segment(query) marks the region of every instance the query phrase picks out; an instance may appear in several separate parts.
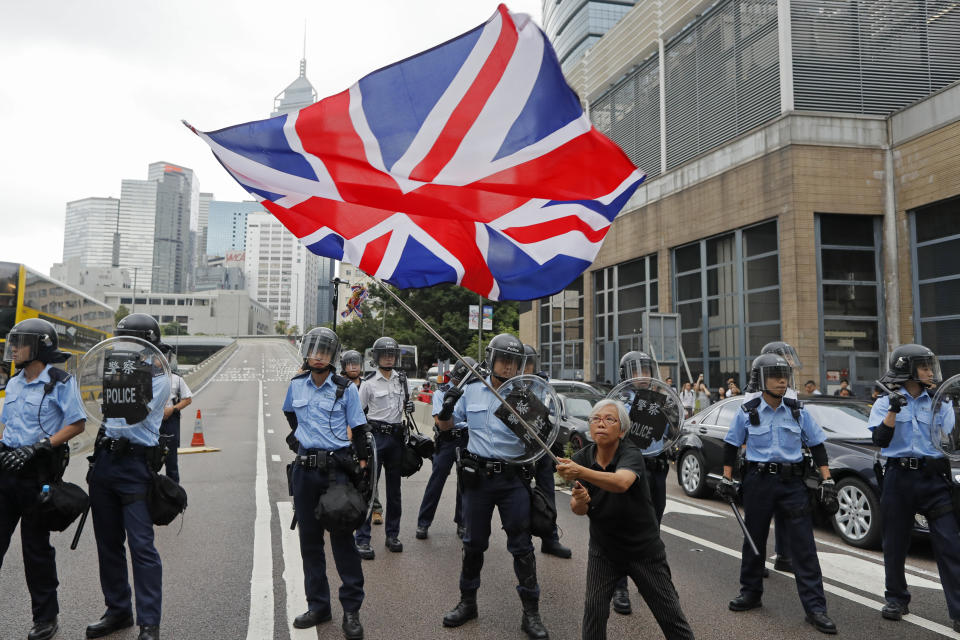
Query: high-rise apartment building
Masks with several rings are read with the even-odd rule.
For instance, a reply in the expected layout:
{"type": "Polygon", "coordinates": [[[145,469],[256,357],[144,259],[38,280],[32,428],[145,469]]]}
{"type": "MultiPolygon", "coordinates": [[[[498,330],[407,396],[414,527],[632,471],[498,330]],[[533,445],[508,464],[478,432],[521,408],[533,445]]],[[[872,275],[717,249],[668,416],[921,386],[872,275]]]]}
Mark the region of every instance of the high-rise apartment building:
{"type": "Polygon", "coordinates": [[[116,228],[119,235],[117,251],[118,266],[130,269],[134,289],[139,290],[149,290],[152,285],[154,231],[157,208],[157,181],[125,179],[121,183],[121,194],[119,206],[119,216],[116,228]]]}
{"type": "Polygon", "coordinates": [[[119,211],[119,200],[112,198],[90,197],[66,203],[66,208],[63,253],[63,262],[76,257],[81,266],[100,267],[111,267],[114,263],[114,241],[119,211]]]}
{"type": "Polygon", "coordinates": [[[317,309],[318,278],[320,270],[320,258],[311,252],[273,216],[267,213],[252,213],[247,216],[246,235],[245,275],[249,295],[272,310],[277,321],[284,321],[288,327],[305,331],[316,325],[317,309]]]}

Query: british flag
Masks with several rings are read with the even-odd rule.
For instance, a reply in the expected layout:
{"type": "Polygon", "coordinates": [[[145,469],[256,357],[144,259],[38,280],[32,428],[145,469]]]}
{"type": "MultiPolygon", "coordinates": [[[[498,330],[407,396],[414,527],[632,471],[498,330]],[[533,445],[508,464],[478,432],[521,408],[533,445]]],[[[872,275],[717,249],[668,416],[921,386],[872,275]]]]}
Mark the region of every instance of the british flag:
{"type": "Polygon", "coordinates": [[[314,253],[352,263],[366,273],[404,289],[453,282],[493,300],[528,300],[562,290],[592,263],[612,222],[645,177],[613,142],[595,130],[562,74],[556,55],[542,31],[524,14],[512,14],[502,4],[487,22],[452,40],[367,75],[348,89],[294,113],[205,133],[187,125],[210,145],[216,157],[235,179],[314,253]]]}

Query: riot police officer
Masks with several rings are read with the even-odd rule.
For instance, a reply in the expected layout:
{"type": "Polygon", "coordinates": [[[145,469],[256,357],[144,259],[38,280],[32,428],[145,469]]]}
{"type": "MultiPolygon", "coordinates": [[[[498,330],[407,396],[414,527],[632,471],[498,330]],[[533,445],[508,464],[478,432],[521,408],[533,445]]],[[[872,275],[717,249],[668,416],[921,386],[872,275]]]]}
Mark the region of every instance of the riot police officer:
{"type": "MultiPolygon", "coordinates": [[[[661,440],[650,444],[643,452],[648,485],[658,526],[662,520],[666,505],[666,483],[669,470],[669,458],[661,440]]],[[[630,351],[621,357],[619,365],[620,382],[642,377],[660,380],[659,366],[655,358],[642,351],[630,351]]],[[[616,583],[612,599],[613,611],[627,616],[633,611],[629,595],[627,577],[625,576],[616,583]]]]}
{"type": "MultiPolygon", "coordinates": [[[[405,438],[403,419],[404,412],[413,412],[413,404],[410,400],[405,377],[399,369],[401,356],[399,345],[393,337],[381,337],[376,340],[372,348],[372,357],[377,369],[360,389],[359,397],[362,408],[367,412],[367,421],[371,428],[377,448],[377,479],[382,466],[386,474],[386,492],[385,545],[390,552],[401,553],[404,545],[398,540],[402,508],[400,464],[405,438]]],[[[375,553],[370,546],[371,524],[369,518],[356,533],[356,542],[361,558],[374,559],[375,553]]]]}
{"type": "Polygon", "coordinates": [[[80,403],[75,378],[51,364],[65,362],[69,356],[58,350],[58,337],[54,326],[48,321],[38,318],[24,320],[14,325],[8,334],[2,360],[7,368],[12,361],[19,371],[8,381],[0,420],[6,425],[0,443],[0,566],[19,521],[20,525],[25,575],[30,596],[34,624],[28,635],[28,640],[45,640],[53,637],[58,629],[57,573],[54,548],[49,543],[50,532],[41,524],[32,508],[40,498],[42,487],[62,477],[67,441],[82,432],[85,426],[85,414],[80,403]]]}
{"type": "MultiPolygon", "coordinates": [[[[550,456],[543,456],[536,461],[535,474],[536,485],[544,489],[544,494],[552,509],[556,511],[555,496],[555,482],[554,475],[556,468],[556,464],[550,456]]],[[[552,535],[541,539],[541,552],[564,559],[572,558],[572,551],[560,542],[558,527],[554,524],[552,535]]],[[[540,370],[538,353],[530,344],[524,344],[525,358],[523,374],[528,375],[538,375],[547,381],[548,375],[540,370]]],[[[563,455],[562,448],[555,444],[554,455],[563,455]]]]}
{"type": "Polygon", "coordinates": [[[189,387],[176,369],[176,355],[172,347],[166,346],[164,353],[171,367],[171,394],[164,411],[164,415],[160,430],[161,437],[166,450],[164,463],[166,475],[178,483],[180,482],[178,459],[178,450],[181,440],[181,412],[192,403],[192,392],[189,387]]]}
{"type": "MultiPolygon", "coordinates": [[[[458,423],[453,429],[441,430],[438,425],[437,417],[442,409],[445,392],[452,387],[458,386],[464,378],[472,375],[464,362],[457,362],[450,375],[450,382],[439,385],[432,394],[432,414],[435,420],[435,449],[432,459],[432,471],[424,492],[418,516],[416,535],[416,539],[426,539],[437,509],[444,485],[455,461],[457,449],[466,449],[468,434],[466,423],[458,423]]],[[[454,520],[456,524],[458,537],[462,539],[465,532],[462,515],[462,497],[458,486],[456,499],[454,520]]],[[[466,356],[465,360],[473,367],[477,366],[476,360],[466,356]]]]}
{"type": "MultiPolygon", "coordinates": [[[[334,374],[340,352],[339,339],[331,329],[314,328],[303,337],[300,349],[306,371],[292,378],[282,409],[293,431],[297,455],[289,474],[298,524],[308,611],[295,618],[293,625],[301,630],[331,620],[330,595],[324,548],[324,524],[314,514],[322,496],[330,489],[331,482],[343,484],[351,482],[350,474],[355,455],[360,466],[365,467],[370,453],[365,417],[361,408],[357,388],[350,380],[334,374]]],[[[342,627],[345,637],[351,640],[364,638],[359,612],[364,596],[364,581],[360,557],[354,545],[352,531],[331,531],[329,535],[332,552],[342,585],[338,593],[343,610],[342,627]]]]}
{"type": "Polygon", "coordinates": [[[747,466],[742,483],[746,526],[761,555],[754,554],[746,539],[743,545],[739,595],[728,603],[731,611],[744,611],[761,606],[763,587],[762,573],[770,521],[775,511],[782,511],[790,531],[788,541],[798,591],[808,622],[823,633],[834,634],[838,628],[827,615],[821,572],[814,540],[808,493],[804,482],[803,443],[808,446],[822,478],[819,491],[823,504],[836,503],[836,489],[830,476],[823,431],[805,409],[788,407],[783,398],[791,385],[792,369],[784,358],[776,354],[764,354],[753,360],[751,373],[762,393],[761,400],[754,410],[737,412],[725,439],[723,478],[716,491],[723,498],[731,502],[738,492],[731,476],[739,450],[745,440],[747,466]]]}
{"type": "MultiPolygon", "coordinates": [[[[460,389],[452,388],[444,395],[457,401],[451,412],[447,403],[437,420],[441,429],[448,430],[465,421],[470,433],[467,451],[461,451],[459,471],[463,488],[463,511],[466,523],[460,583],[461,599],[454,609],[444,615],[443,626],[457,627],[478,616],[477,598],[484,553],[488,546],[493,510],[498,507],[503,528],[507,536],[507,548],[512,555],[523,611],[521,628],[530,638],[548,638],[548,633],[539,615],[540,588],[537,580],[536,559],[529,529],[531,499],[527,485],[533,472],[532,466],[509,462],[523,454],[524,444],[495,414],[501,403],[489,389],[478,381],[460,389]]],[[[504,333],[494,337],[486,347],[485,358],[490,371],[489,382],[495,389],[523,370],[524,346],[514,335],[504,333]]]]}
{"type": "MultiPolygon", "coordinates": [[[[88,475],[91,512],[97,546],[101,587],[104,595],[106,611],[99,621],[86,627],[86,638],[98,638],[134,625],[124,539],[129,544],[134,576],[137,622],[140,627],[139,640],[158,640],[161,614],[162,586],[162,561],[155,547],[153,522],[147,506],[146,497],[161,459],[158,441],[162,412],[170,393],[170,378],[164,375],[152,375],[152,394],[147,415],[142,421],[129,426],[121,418],[107,418],[98,435],[88,475]]],[[[163,350],[158,322],[148,314],[134,313],[125,317],[117,325],[115,335],[140,338],[163,350]]],[[[156,367],[152,359],[146,366],[156,367]]]]}
{"type": "Polygon", "coordinates": [[[946,434],[956,427],[952,407],[945,405],[935,416],[931,390],[942,383],[938,358],[929,348],[918,344],[906,344],[895,349],[890,355],[888,369],[880,381],[894,392],[878,398],[872,407],[869,423],[874,443],[882,448],[880,454],[886,457],[880,504],[883,521],[883,547],[885,566],[885,604],[881,612],[883,618],[896,621],[909,612],[910,595],[904,573],[905,556],[908,551],[915,514],[920,511],[926,515],[949,614],[955,630],[960,631],[960,548],[958,544],[958,520],[953,512],[950,491],[950,464],[942,451],[935,447],[930,432],[936,426],[946,434]]]}
{"type": "Polygon", "coordinates": [[[343,352],[340,358],[341,375],[347,378],[359,389],[363,381],[363,359],[361,354],[355,350],[348,350],[343,352]]]}

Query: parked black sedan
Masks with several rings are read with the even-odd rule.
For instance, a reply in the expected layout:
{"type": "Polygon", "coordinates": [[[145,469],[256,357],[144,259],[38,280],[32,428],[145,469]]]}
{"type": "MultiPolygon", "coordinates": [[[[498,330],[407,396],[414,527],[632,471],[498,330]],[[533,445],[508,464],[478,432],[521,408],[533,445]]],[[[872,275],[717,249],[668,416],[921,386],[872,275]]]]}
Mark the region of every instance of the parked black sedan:
{"type": "MultiPolygon", "coordinates": [[[[868,423],[871,405],[862,401],[815,396],[803,399],[804,407],[825,431],[827,438],[825,445],[829,457],[831,474],[837,482],[840,511],[830,519],[836,533],[851,546],[874,549],[879,548],[882,534],[879,506],[879,489],[874,469],[878,448],[872,444],[868,423]]],[[[676,446],[678,483],[685,493],[693,497],[705,497],[722,477],[723,440],[734,417],[740,409],[744,396],[724,400],[707,408],[686,421],[682,435],[676,446]]],[[[926,520],[918,514],[914,530],[927,532],[926,520]]]]}

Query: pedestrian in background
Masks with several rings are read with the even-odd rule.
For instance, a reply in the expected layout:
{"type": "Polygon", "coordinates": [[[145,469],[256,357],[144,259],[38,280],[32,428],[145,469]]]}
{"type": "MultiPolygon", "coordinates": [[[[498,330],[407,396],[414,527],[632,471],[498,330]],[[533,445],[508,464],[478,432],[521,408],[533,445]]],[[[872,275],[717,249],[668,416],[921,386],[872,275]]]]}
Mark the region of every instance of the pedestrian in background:
{"type": "Polygon", "coordinates": [[[685,382],[679,394],[680,399],[685,411],[685,417],[689,418],[693,415],[696,399],[696,395],[693,389],[693,385],[689,382],[685,382]]]}

